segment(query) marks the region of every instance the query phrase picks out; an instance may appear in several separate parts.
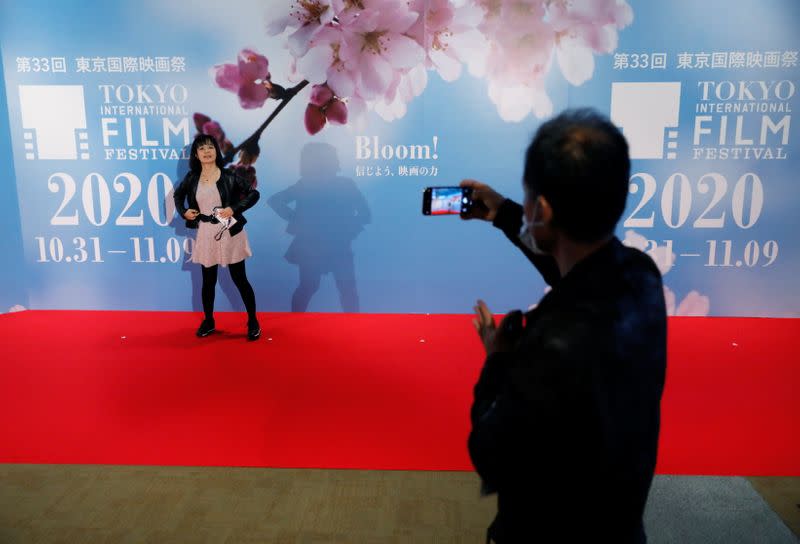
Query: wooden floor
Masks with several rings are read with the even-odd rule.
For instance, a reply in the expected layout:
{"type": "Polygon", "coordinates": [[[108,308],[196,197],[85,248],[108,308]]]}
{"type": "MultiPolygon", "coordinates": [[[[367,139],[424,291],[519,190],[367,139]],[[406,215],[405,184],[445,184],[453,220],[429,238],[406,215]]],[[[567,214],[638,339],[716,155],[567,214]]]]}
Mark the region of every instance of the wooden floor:
{"type": "MultiPolygon", "coordinates": [[[[468,472],[410,472],[220,468],[45,465],[0,465],[0,543],[109,543],[303,543],[483,543],[486,527],[495,513],[494,499],[479,499],[477,476],[468,472]]],[[[759,478],[750,481],[796,533],[800,535],[800,478],[759,478]]]]}

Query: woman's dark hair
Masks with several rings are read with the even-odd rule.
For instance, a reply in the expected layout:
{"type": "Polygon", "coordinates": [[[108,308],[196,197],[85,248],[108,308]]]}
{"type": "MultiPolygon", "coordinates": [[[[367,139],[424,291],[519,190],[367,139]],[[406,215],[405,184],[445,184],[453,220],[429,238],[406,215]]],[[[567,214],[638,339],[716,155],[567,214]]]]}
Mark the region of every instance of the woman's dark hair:
{"type": "Polygon", "coordinates": [[[625,209],[629,183],[630,163],[627,142],[618,128],[606,117],[591,109],[577,109],[566,111],[543,124],[537,132],[527,151],[523,181],[531,195],[545,197],[553,208],[553,224],[559,228],[570,238],[579,242],[594,242],[612,234],[625,209]]]}
{"type": "Polygon", "coordinates": [[[225,165],[223,155],[218,143],[214,137],[205,134],[199,133],[195,137],[191,146],[189,164],[191,172],[198,175],[201,171],[202,167],[197,155],[197,151],[200,146],[210,143],[213,145],[216,151],[216,159],[215,161],[218,168],[223,169],[225,165]]]}

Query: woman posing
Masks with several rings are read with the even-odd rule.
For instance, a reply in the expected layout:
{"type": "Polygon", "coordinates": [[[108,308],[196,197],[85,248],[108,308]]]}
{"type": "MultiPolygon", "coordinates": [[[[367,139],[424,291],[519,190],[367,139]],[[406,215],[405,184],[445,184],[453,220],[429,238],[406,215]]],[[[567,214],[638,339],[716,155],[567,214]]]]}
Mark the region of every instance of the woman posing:
{"type": "Polygon", "coordinates": [[[205,317],[196,333],[198,337],[206,337],[215,330],[213,312],[218,266],[228,267],[233,281],[239,291],[248,314],[247,333],[248,341],[260,338],[261,331],[256,315],[255,294],[246,276],[245,259],[252,255],[244,227],[246,220],[242,214],[259,200],[259,193],[251,187],[249,182],[225,169],[219,145],[213,137],[200,133],[193,141],[190,156],[190,170],[174,193],[176,209],[186,220],[186,227],[198,230],[191,261],[200,264],[202,271],[202,300],[205,317]]]}

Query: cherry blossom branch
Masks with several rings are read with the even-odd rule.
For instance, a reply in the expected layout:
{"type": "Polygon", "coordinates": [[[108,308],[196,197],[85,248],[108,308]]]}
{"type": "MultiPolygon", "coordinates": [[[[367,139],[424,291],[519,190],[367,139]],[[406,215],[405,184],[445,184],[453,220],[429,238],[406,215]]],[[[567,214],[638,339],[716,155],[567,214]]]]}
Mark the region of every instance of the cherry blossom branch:
{"type": "Polygon", "coordinates": [[[280,98],[281,102],[273,111],[265,121],[256,129],[254,133],[237,146],[224,155],[224,164],[226,165],[233,161],[237,153],[241,150],[258,143],[263,132],[272,121],[285,107],[292,99],[297,94],[310,83],[306,80],[304,80],[293,87],[286,89],[278,85],[273,83],[273,90],[280,98]]]}

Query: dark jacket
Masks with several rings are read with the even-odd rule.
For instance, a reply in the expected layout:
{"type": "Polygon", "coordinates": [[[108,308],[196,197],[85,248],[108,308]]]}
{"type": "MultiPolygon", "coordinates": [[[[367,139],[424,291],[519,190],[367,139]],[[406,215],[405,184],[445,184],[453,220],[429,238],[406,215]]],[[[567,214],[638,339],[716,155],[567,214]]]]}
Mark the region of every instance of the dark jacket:
{"type": "MultiPolygon", "coordinates": [[[[656,463],[660,418],[660,403],[666,372],[666,310],[660,273],[650,257],[614,239],[576,265],[561,279],[554,259],[525,253],[554,288],[526,315],[524,331],[513,352],[489,355],[475,387],[471,413],[472,427],[468,443],[470,455],[486,491],[498,493],[498,513],[488,533],[497,544],[512,542],[593,542],[646,543],[642,517],[656,463]]],[[[494,222],[516,245],[522,220],[522,207],[506,200],[494,222]]]]}
{"type": "MultiPolygon", "coordinates": [[[[220,194],[222,207],[230,207],[233,211],[236,222],[230,229],[230,235],[234,236],[241,232],[247,221],[243,213],[257,202],[260,196],[258,191],[252,188],[251,183],[227,169],[222,169],[220,177],[216,184],[218,190],[220,194]]],[[[200,176],[190,171],[174,191],[174,198],[176,209],[182,218],[188,209],[199,210],[196,198],[196,194],[200,176]]],[[[192,220],[185,220],[186,228],[196,229],[201,220],[208,220],[208,215],[192,220]]]]}

